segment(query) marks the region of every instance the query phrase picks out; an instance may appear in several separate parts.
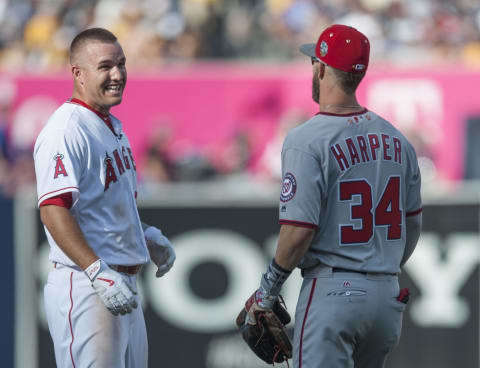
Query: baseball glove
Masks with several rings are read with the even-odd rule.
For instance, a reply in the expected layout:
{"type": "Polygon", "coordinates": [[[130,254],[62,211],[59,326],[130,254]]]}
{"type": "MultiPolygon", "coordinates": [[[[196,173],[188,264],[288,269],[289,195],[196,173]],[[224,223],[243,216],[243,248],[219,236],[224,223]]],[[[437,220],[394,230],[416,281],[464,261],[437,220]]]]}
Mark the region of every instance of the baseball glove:
{"type": "Polygon", "coordinates": [[[284,307],[283,299],[281,299],[282,304],[277,300],[272,309],[262,309],[256,302],[254,293],[247,301],[245,306],[239,314],[236,320],[237,326],[241,332],[243,338],[252,351],[261,359],[269,364],[280,363],[287,360],[292,357],[292,346],[289,338],[286,332],[285,325],[291,321],[291,317],[284,307]]]}

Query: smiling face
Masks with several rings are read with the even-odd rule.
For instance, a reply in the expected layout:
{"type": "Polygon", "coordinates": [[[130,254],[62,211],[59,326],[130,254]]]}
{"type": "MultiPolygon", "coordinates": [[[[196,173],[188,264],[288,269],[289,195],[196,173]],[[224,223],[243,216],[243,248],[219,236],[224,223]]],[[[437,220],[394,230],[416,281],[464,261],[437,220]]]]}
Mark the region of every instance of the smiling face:
{"type": "Polygon", "coordinates": [[[98,41],[85,42],[77,53],[72,64],[72,70],[75,88],[73,97],[79,98],[93,108],[104,113],[108,113],[110,107],[121,103],[124,89],[126,84],[127,74],[125,63],[126,59],[122,49],[118,42],[113,43],[98,41]]]}

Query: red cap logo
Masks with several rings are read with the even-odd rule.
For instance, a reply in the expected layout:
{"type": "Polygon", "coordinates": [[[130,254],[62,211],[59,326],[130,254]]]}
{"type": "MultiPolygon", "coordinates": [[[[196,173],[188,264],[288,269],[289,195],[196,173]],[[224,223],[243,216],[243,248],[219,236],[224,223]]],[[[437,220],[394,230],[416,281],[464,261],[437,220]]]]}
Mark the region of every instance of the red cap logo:
{"type": "Polygon", "coordinates": [[[323,58],[328,52],[328,45],[325,41],[321,41],[320,46],[320,54],[323,58]]]}

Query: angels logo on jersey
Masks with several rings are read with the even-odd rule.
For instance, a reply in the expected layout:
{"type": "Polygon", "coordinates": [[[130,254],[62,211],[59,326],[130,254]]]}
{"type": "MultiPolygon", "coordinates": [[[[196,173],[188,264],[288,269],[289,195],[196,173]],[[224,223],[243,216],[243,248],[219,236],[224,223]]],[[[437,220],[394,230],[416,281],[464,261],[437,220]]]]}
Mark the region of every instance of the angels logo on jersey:
{"type": "Polygon", "coordinates": [[[115,170],[115,165],[119,175],[123,175],[126,170],[130,170],[131,166],[136,172],[136,167],[132,152],[130,148],[122,146],[121,155],[117,149],[112,152],[113,158],[106,151],[105,154],[104,164],[105,166],[105,182],[104,191],[108,190],[111,183],[113,182],[117,182],[117,174],[115,170]]]}
{"type": "Polygon", "coordinates": [[[63,162],[64,155],[59,153],[57,153],[53,158],[56,162],[55,168],[54,179],[57,179],[59,175],[63,175],[65,177],[69,176],[68,175],[64,165],[63,162]]]}
{"type": "Polygon", "coordinates": [[[106,151],[106,156],[104,160],[105,168],[105,184],[104,191],[108,190],[109,187],[111,182],[117,182],[117,178],[113,165],[113,161],[111,157],[109,156],[107,152],[106,151]]]}
{"type": "Polygon", "coordinates": [[[282,186],[282,190],[281,194],[280,199],[282,202],[286,202],[292,199],[295,195],[297,187],[296,179],[294,175],[292,173],[288,172],[287,172],[284,177],[282,186]]]}

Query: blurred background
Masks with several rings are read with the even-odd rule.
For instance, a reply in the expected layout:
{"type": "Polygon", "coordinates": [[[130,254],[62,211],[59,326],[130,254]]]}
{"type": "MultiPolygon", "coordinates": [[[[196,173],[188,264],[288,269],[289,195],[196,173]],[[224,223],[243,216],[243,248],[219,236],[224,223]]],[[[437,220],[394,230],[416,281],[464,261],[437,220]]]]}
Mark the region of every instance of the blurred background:
{"type": "MultiPolygon", "coordinates": [[[[141,285],[148,331],[150,366],[216,368],[264,367],[245,349],[232,323],[241,305],[257,286],[261,274],[271,258],[279,228],[277,202],[280,191],[280,149],[287,131],[311,117],[318,109],[311,99],[311,62],[297,51],[300,44],[315,41],[322,30],[333,23],[352,25],[367,35],[372,43],[370,68],[358,92],[360,103],[391,121],[410,139],[416,149],[422,171],[424,207],[424,228],[418,248],[400,279],[414,294],[406,313],[402,340],[389,361],[388,367],[446,367],[479,368],[480,158],[480,2],[472,0],[143,0],[0,0],[0,209],[5,265],[0,270],[0,282],[8,292],[0,308],[4,328],[1,336],[3,366],[19,368],[54,367],[52,344],[47,330],[42,303],[43,284],[49,269],[48,248],[38,216],[32,150],[35,138],[53,111],[71,95],[72,85],[68,67],[68,46],[78,31],[95,26],[106,27],[117,35],[126,55],[129,79],[122,104],[111,110],[122,121],[133,148],[139,179],[139,203],[142,220],[160,227],[177,248],[177,264],[166,277],[156,281],[149,266],[142,272],[141,285]]],[[[296,273],[284,288],[290,311],[294,310],[301,277],[296,273]]]]}

